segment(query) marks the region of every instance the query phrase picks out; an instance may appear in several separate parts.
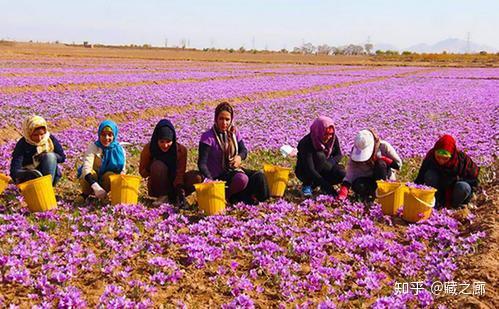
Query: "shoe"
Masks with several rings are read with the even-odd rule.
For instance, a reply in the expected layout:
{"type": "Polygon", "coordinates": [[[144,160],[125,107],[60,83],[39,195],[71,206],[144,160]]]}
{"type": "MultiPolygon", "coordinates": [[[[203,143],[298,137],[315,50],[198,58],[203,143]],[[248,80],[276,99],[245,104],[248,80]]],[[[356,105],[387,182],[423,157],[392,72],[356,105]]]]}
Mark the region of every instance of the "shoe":
{"type": "Polygon", "coordinates": [[[312,189],[313,188],[309,185],[303,185],[302,188],[302,195],[305,197],[311,197],[313,192],[312,189]]]}

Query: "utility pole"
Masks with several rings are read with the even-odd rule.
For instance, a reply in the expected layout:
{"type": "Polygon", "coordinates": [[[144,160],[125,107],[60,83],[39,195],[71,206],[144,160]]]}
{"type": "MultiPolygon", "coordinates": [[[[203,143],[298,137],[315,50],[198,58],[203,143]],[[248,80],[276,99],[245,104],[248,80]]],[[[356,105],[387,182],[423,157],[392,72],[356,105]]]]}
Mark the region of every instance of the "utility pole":
{"type": "Polygon", "coordinates": [[[165,48],[169,47],[168,46],[168,38],[165,38],[165,48]]]}

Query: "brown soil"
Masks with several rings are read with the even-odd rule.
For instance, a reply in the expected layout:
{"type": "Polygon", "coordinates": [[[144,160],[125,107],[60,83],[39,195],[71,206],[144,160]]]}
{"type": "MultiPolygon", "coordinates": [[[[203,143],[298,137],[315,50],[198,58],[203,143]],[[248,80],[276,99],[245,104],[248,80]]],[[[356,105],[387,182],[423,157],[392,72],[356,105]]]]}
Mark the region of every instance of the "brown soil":
{"type": "Polygon", "coordinates": [[[328,64],[357,65],[390,65],[413,66],[471,66],[478,67],[489,66],[499,67],[499,55],[495,54],[487,55],[459,55],[455,54],[443,55],[436,55],[432,54],[415,56],[369,56],[365,55],[353,56],[306,55],[289,53],[259,52],[254,54],[249,52],[241,53],[236,52],[232,53],[224,51],[212,51],[208,52],[193,50],[157,48],[96,47],[92,48],[87,48],[80,46],[67,46],[63,44],[47,44],[12,42],[5,42],[0,44],[0,54],[5,55],[1,58],[10,57],[14,59],[22,57],[32,58],[34,56],[91,58],[123,58],[149,60],[180,60],[199,61],[265,63],[289,63],[323,65],[328,64]]]}
{"type": "Polygon", "coordinates": [[[445,296],[437,301],[446,305],[450,308],[499,308],[499,180],[497,179],[491,183],[486,185],[483,189],[483,194],[478,195],[476,203],[477,209],[471,212],[477,216],[467,231],[471,233],[482,231],[486,232],[487,236],[475,254],[465,257],[459,261],[458,266],[459,271],[455,279],[456,283],[468,283],[472,284],[476,281],[485,283],[485,295],[481,296],[464,295],[456,296],[445,296]]]}

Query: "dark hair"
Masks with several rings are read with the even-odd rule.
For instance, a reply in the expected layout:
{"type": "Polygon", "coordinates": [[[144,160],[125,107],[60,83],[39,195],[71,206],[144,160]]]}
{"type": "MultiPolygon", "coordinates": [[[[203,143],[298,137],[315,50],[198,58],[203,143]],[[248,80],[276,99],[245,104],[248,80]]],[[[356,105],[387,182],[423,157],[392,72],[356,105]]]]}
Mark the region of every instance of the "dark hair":
{"type": "Polygon", "coordinates": [[[218,116],[222,111],[226,111],[227,112],[231,115],[231,120],[233,117],[233,108],[231,104],[227,102],[222,102],[218,104],[215,110],[215,121],[216,121],[218,116]]]}

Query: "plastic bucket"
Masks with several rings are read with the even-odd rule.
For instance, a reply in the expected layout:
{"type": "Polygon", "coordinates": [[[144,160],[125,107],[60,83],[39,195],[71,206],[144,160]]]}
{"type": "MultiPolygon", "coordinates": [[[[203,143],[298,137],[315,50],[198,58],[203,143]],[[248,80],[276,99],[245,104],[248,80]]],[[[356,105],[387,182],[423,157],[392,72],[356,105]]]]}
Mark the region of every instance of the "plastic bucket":
{"type": "Polygon", "coordinates": [[[213,182],[201,183],[193,185],[195,186],[198,204],[200,209],[202,209],[206,214],[211,215],[222,213],[225,209],[226,204],[225,197],[225,182],[221,181],[215,181],[213,182]]]}
{"type": "Polygon", "coordinates": [[[138,195],[141,178],[142,177],[131,175],[114,174],[116,175],[110,175],[111,189],[111,205],[122,204],[137,204],[138,200],[138,195]]]}
{"type": "Polygon", "coordinates": [[[432,212],[435,202],[435,195],[436,189],[424,189],[410,188],[410,186],[405,194],[404,202],[403,215],[403,219],[409,222],[417,222],[421,220],[424,220],[429,218],[432,212]]]}
{"type": "Polygon", "coordinates": [[[404,183],[398,182],[389,182],[378,180],[377,183],[376,197],[378,201],[381,205],[383,213],[386,215],[396,215],[399,208],[403,206],[404,200],[404,194],[407,188],[404,183]]]}
{"type": "Polygon", "coordinates": [[[41,177],[24,182],[17,185],[20,190],[25,200],[30,211],[35,212],[41,212],[49,210],[56,208],[57,204],[54,191],[52,184],[52,175],[46,175],[41,177]]]}
{"type": "Polygon", "coordinates": [[[274,197],[281,197],[283,196],[288,183],[289,178],[289,174],[291,170],[290,168],[286,168],[273,165],[269,164],[264,164],[264,168],[263,168],[266,179],[269,187],[270,195],[274,197]]]}
{"type": "Polygon", "coordinates": [[[10,177],[9,177],[5,175],[0,173],[0,195],[5,190],[8,185],[8,184],[10,181],[10,177]]]}

